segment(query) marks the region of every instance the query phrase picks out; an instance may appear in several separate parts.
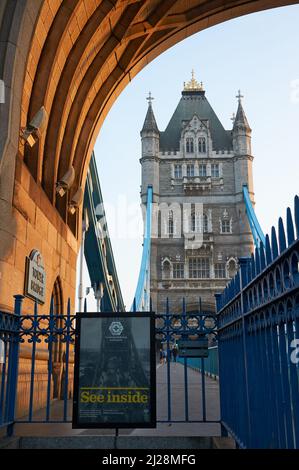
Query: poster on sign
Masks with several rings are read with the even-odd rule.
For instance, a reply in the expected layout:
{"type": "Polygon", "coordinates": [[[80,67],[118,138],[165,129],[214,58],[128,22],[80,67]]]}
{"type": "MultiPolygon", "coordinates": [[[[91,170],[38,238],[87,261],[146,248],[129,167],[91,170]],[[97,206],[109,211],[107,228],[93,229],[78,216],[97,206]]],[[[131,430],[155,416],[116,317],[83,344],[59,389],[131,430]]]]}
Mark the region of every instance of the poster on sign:
{"type": "Polygon", "coordinates": [[[152,313],[104,313],[99,314],[78,314],[76,331],[73,417],[73,428],[99,428],[110,427],[117,428],[156,427],[156,419],[155,336],[154,317],[152,313]]]}

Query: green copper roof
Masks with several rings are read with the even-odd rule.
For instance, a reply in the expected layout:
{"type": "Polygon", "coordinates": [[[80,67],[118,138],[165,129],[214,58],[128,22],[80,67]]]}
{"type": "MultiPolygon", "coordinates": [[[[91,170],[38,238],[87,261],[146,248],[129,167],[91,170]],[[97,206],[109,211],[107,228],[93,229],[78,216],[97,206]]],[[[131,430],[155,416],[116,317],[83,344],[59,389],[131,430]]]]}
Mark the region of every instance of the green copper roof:
{"type": "Polygon", "coordinates": [[[233,150],[231,131],[226,131],[222,125],[207,99],[204,91],[183,91],[182,96],[177,107],[164,132],[160,132],[160,151],[171,150],[178,150],[182,128],[192,119],[195,114],[201,119],[209,121],[211,135],[213,143],[213,150],[233,150]]]}

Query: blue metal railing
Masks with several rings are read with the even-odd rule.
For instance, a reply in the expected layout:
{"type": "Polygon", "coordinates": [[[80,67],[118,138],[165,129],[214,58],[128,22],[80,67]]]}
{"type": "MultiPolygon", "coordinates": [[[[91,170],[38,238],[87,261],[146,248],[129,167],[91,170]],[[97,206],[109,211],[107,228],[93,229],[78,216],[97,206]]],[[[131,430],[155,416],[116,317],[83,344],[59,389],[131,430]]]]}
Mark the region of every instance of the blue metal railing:
{"type": "Polygon", "coordinates": [[[293,216],[289,207],[287,211],[286,232],[281,217],[278,223],[278,234],[273,226],[271,234],[271,243],[268,235],[252,257],[240,259],[240,270],[222,294],[216,296],[218,320],[219,372],[221,387],[221,416],[226,429],[233,435],[242,447],[253,448],[299,448],[299,377],[298,354],[299,320],[299,200],[296,195],[293,216]]]}
{"type": "MultiPolygon", "coordinates": [[[[179,421],[172,416],[175,414],[175,407],[173,401],[171,366],[171,362],[175,362],[172,356],[172,347],[179,339],[188,340],[199,338],[209,335],[210,337],[215,338],[217,334],[217,320],[216,316],[210,313],[203,313],[201,307],[201,300],[199,299],[199,307],[197,312],[188,312],[186,299],[182,298],[182,313],[172,313],[169,300],[167,297],[165,313],[156,315],[156,340],[160,341],[167,353],[166,372],[167,398],[167,420],[161,422],[201,422],[220,423],[219,419],[215,421],[208,420],[207,413],[205,379],[205,370],[206,358],[200,358],[201,370],[201,403],[202,419],[196,420],[190,416],[190,408],[189,381],[188,367],[190,364],[191,359],[186,357],[183,358],[177,357],[177,362],[179,362],[184,366],[183,373],[182,396],[184,400],[184,420],[179,421]]],[[[176,301],[176,311],[178,305],[176,301]]]]}
{"type": "Polygon", "coordinates": [[[13,427],[15,423],[57,423],[68,422],[72,420],[68,413],[68,406],[71,402],[72,384],[70,371],[73,366],[72,348],[74,344],[75,328],[75,315],[71,315],[70,300],[68,303],[66,315],[57,315],[54,311],[54,304],[52,298],[50,313],[46,315],[39,314],[37,302],[34,306],[34,313],[30,315],[22,314],[22,308],[23,296],[17,295],[15,299],[15,313],[8,313],[0,312],[0,336],[2,352],[0,363],[0,427],[6,427],[8,436],[13,434],[13,427]],[[62,404],[62,411],[56,419],[52,417],[53,406],[57,405],[53,400],[53,384],[54,362],[54,353],[55,345],[60,345],[59,350],[63,353],[58,360],[63,368],[62,374],[60,399],[62,404]],[[18,383],[19,345],[31,348],[29,367],[30,367],[28,388],[21,389],[22,383],[18,383]],[[40,357],[41,353],[48,358],[42,357],[46,367],[44,371],[47,376],[46,386],[40,395],[41,382],[37,383],[36,367],[41,367],[40,357]],[[21,408],[17,409],[18,398],[21,400],[21,408]]]}
{"type": "MultiPolygon", "coordinates": [[[[217,345],[215,346],[209,347],[209,353],[208,357],[204,359],[204,370],[206,374],[207,375],[213,378],[219,378],[219,374],[218,353],[218,347],[217,345]]],[[[203,370],[202,369],[201,359],[199,358],[188,358],[187,361],[187,366],[199,371],[203,370]]],[[[178,361],[179,362],[183,363],[183,359],[179,358],[178,361]]]]}
{"type": "Polygon", "coordinates": [[[149,185],[147,192],[147,200],[146,215],[144,235],[143,244],[143,249],[140,270],[135,294],[132,306],[131,311],[150,311],[150,263],[151,241],[152,212],[153,192],[153,187],[149,185]]]}
{"type": "MultiPolygon", "coordinates": [[[[15,313],[0,313],[0,338],[4,347],[0,355],[0,427],[6,426],[8,435],[13,435],[14,424],[68,423],[72,421],[71,411],[73,384],[72,380],[74,363],[73,350],[76,331],[76,316],[71,313],[71,306],[68,300],[66,315],[56,314],[52,298],[49,314],[40,314],[37,302],[32,314],[22,314],[23,296],[15,296],[15,313]],[[18,376],[18,364],[21,356],[22,362],[22,380],[18,376]],[[59,394],[54,395],[55,381],[59,375],[59,394]],[[20,345],[26,356],[19,355],[20,345]]],[[[167,351],[166,379],[167,395],[167,414],[157,418],[159,422],[211,422],[220,424],[220,420],[209,421],[209,412],[206,408],[205,379],[203,372],[200,378],[202,391],[197,413],[195,417],[189,411],[194,409],[194,400],[198,401],[198,397],[190,394],[189,386],[188,359],[183,359],[182,385],[184,404],[184,416],[177,410],[173,399],[172,384],[172,369],[170,357],[171,346],[180,338],[186,340],[207,335],[216,336],[217,320],[215,315],[201,312],[201,307],[197,312],[187,313],[187,302],[182,298],[182,314],[173,313],[167,299],[165,314],[156,315],[156,339],[167,351]]],[[[87,307],[85,302],[84,310],[86,313],[87,307]]],[[[205,368],[205,358],[203,363],[205,368]]]]}
{"type": "Polygon", "coordinates": [[[10,313],[0,312],[0,337],[2,349],[2,354],[0,368],[1,375],[0,402],[0,427],[6,426],[8,436],[12,435],[15,416],[15,411],[17,390],[19,343],[19,333],[21,313],[22,296],[16,295],[15,298],[15,310],[14,314],[10,313]]]}

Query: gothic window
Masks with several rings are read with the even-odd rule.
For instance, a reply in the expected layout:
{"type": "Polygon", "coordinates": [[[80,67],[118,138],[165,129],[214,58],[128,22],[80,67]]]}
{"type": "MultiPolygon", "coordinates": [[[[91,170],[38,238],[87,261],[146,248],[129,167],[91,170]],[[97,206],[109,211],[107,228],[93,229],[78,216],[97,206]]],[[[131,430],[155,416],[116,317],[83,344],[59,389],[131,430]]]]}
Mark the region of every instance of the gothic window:
{"type": "Polygon", "coordinates": [[[228,274],[230,278],[234,277],[238,269],[237,261],[233,258],[230,258],[227,263],[227,268],[228,274]]]}
{"type": "Polygon", "coordinates": [[[182,166],[178,164],[176,165],[174,165],[174,178],[177,179],[178,179],[182,178],[182,166]]]}
{"type": "Polygon", "coordinates": [[[162,266],[162,275],[163,279],[170,279],[170,274],[171,268],[170,263],[168,259],[167,259],[163,261],[162,266]]]}
{"type": "Polygon", "coordinates": [[[221,222],[221,233],[225,234],[226,233],[231,233],[231,221],[227,219],[222,219],[221,222]]]}
{"type": "Polygon", "coordinates": [[[184,277],[184,263],[174,263],[173,266],[173,278],[178,279],[183,279],[184,277]]]}
{"type": "Polygon", "coordinates": [[[186,153],[194,153],[194,139],[190,137],[186,138],[186,153]]]}
{"type": "Polygon", "coordinates": [[[226,278],[226,270],[225,263],[216,263],[214,267],[215,274],[215,278],[221,279],[222,278],[226,278]]]}
{"type": "MultiPolygon", "coordinates": [[[[63,367],[63,346],[60,337],[57,342],[54,342],[52,350],[52,355],[53,367],[52,371],[53,383],[53,398],[61,398],[61,394],[63,393],[62,386],[62,380],[61,371],[63,367]]],[[[61,282],[60,277],[57,277],[53,287],[52,295],[53,303],[54,315],[62,315],[63,311],[63,301],[62,286],[61,282]]],[[[56,325],[59,329],[62,325],[62,320],[58,318],[56,320],[56,325]]]]}
{"type": "Polygon", "coordinates": [[[208,228],[208,218],[207,214],[203,214],[203,231],[204,233],[208,233],[209,229],[208,228]]]}
{"type": "Polygon", "coordinates": [[[198,140],[198,152],[201,153],[206,153],[206,139],[204,137],[200,137],[198,140]]]}
{"type": "Polygon", "coordinates": [[[190,223],[191,232],[196,232],[199,230],[200,226],[200,214],[196,213],[194,205],[192,203],[190,223]]]}
{"type": "Polygon", "coordinates": [[[195,232],[196,230],[196,215],[194,209],[191,213],[191,232],[195,232]]]}
{"type": "Polygon", "coordinates": [[[173,211],[169,211],[168,218],[168,233],[169,237],[173,238],[174,228],[173,215],[173,211]]]}
{"type": "Polygon", "coordinates": [[[187,177],[194,177],[194,165],[192,164],[188,164],[187,167],[187,177]]]}
{"type": "Polygon", "coordinates": [[[199,176],[202,177],[206,177],[207,175],[207,165],[203,164],[200,164],[199,167],[199,176]]]}
{"type": "Polygon", "coordinates": [[[199,258],[193,257],[189,259],[189,277],[192,278],[210,278],[210,262],[209,258],[199,258]]]}
{"type": "Polygon", "coordinates": [[[219,164],[212,164],[211,167],[211,176],[215,178],[219,178],[220,174],[219,168],[219,164]]]}

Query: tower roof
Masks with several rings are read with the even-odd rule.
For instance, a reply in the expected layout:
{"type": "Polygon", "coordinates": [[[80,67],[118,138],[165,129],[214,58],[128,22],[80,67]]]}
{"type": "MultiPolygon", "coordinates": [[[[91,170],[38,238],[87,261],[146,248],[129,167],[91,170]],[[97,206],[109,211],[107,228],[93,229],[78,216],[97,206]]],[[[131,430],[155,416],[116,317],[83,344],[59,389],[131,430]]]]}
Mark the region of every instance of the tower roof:
{"type": "Polygon", "coordinates": [[[164,132],[160,132],[160,150],[179,150],[181,133],[184,126],[196,115],[203,120],[208,120],[214,150],[232,150],[233,147],[231,131],[226,131],[206,98],[202,83],[200,84],[194,79],[194,74],[193,72],[191,81],[184,85],[181,98],[164,132]]]}
{"type": "Polygon", "coordinates": [[[247,130],[251,130],[251,128],[250,127],[242,105],[242,100],[243,96],[241,94],[240,89],[238,93],[239,94],[235,97],[238,98],[238,106],[237,113],[235,117],[234,122],[233,129],[237,129],[236,128],[241,126],[247,129],[247,130]]]}
{"type": "Polygon", "coordinates": [[[148,108],[147,112],[141,133],[145,131],[153,131],[159,134],[159,130],[157,125],[152,106],[152,101],[154,98],[152,97],[150,91],[149,93],[149,97],[147,98],[148,102],[148,108]]]}

